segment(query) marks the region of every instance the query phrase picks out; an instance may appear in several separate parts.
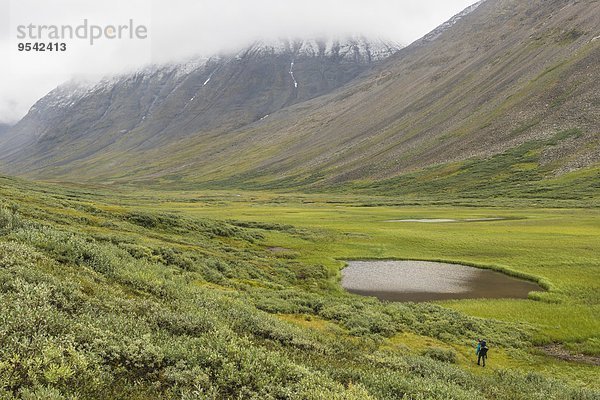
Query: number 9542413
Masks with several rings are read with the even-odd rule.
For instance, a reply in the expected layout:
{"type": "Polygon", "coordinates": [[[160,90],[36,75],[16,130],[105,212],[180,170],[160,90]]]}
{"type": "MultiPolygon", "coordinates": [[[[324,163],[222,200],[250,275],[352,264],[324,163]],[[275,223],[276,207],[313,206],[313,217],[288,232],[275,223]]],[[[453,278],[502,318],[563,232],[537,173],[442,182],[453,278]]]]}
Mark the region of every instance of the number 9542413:
{"type": "Polygon", "coordinates": [[[59,52],[63,52],[67,50],[67,46],[66,43],[54,42],[36,42],[32,43],[28,42],[20,42],[17,46],[18,51],[23,51],[28,52],[32,51],[41,52],[49,51],[50,52],[54,51],[59,52]]]}

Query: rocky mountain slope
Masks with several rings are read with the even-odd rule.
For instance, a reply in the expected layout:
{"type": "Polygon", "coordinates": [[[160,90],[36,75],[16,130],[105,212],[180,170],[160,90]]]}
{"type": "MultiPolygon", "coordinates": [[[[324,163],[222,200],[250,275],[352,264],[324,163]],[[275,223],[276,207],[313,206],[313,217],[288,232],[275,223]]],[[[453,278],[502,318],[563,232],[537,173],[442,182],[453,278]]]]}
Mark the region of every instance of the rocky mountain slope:
{"type": "Polygon", "coordinates": [[[400,47],[396,44],[377,40],[373,42],[361,37],[342,40],[279,40],[271,42],[257,42],[237,53],[194,60],[181,64],[152,67],[134,74],[115,77],[96,83],[68,83],[59,87],[37,102],[26,116],[11,130],[11,140],[2,144],[0,152],[10,172],[31,172],[43,175],[50,169],[114,150],[152,149],[191,135],[201,136],[201,132],[213,130],[230,131],[257,121],[280,109],[327,93],[345,84],[374,65],[398,51],[400,47]]]}
{"type": "Polygon", "coordinates": [[[12,125],[1,123],[0,124],[0,137],[5,133],[6,133],[10,130],[11,126],[12,125]]]}
{"type": "MultiPolygon", "coordinates": [[[[102,114],[89,119],[89,128],[76,130],[64,122],[70,119],[59,115],[54,134],[38,134],[36,143],[8,156],[5,149],[0,156],[5,170],[33,177],[102,181],[142,182],[247,187],[329,187],[336,185],[390,182],[397,178],[421,172],[420,181],[434,181],[461,176],[461,182],[480,177],[515,184],[504,178],[518,172],[525,179],[552,179],[567,173],[593,168],[600,162],[600,2],[596,0],[534,0],[526,3],[513,0],[489,0],[480,2],[361,76],[361,55],[348,64],[351,72],[328,74],[329,69],[309,63],[301,70],[299,61],[290,61],[295,50],[310,46],[292,47],[281,58],[268,56],[269,61],[238,72],[245,79],[235,80],[227,68],[206,68],[192,80],[180,81],[182,95],[154,114],[151,125],[141,121],[145,114],[140,112],[137,120],[118,123],[118,111],[110,108],[116,97],[133,93],[124,82],[116,86],[105,108],[93,102],[82,109],[82,115],[102,114]],[[185,111],[214,70],[208,84],[228,84],[222,90],[203,97],[193,114],[185,111]],[[263,93],[252,83],[266,79],[280,89],[263,93]],[[224,92],[231,101],[220,106],[224,92]],[[309,76],[320,76],[315,83],[309,76]],[[71,141],[61,146],[64,137],[71,141]]],[[[34,132],[41,126],[33,111],[15,129],[22,132],[34,132]]],[[[250,54],[270,54],[263,45],[260,52],[250,50],[229,63],[241,62],[250,54]]],[[[152,104],[152,98],[135,95],[136,102],[152,104]]],[[[129,77],[134,83],[144,79],[129,77]]],[[[43,113],[54,117],[60,113],[43,113]]]]}

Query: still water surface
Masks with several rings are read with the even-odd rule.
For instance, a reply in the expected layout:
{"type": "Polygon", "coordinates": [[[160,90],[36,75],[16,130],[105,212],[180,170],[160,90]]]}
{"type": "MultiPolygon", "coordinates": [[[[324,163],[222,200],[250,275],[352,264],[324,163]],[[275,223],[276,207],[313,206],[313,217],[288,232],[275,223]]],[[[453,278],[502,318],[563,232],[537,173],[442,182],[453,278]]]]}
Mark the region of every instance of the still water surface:
{"type": "Polygon", "coordinates": [[[423,301],[478,298],[527,298],[528,293],[532,291],[543,291],[541,287],[535,283],[511,277],[495,271],[460,265],[435,262],[413,261],[349,261],[347,267],[342,270],[342,286],[350,292],[357,294],[376,297],[382,300],[395,301],[423,301]]]}

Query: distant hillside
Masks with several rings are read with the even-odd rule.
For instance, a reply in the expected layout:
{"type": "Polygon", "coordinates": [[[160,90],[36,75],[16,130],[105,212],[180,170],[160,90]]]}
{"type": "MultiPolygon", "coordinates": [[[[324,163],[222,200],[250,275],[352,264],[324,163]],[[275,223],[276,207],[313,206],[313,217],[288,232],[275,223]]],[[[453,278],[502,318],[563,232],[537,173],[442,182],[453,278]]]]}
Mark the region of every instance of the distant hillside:
{"type": "MultiPolygon", "coordinates": [[[[308,76],[333,76],[308,66],[304,72],[294,63],[294,74],[299,83],[298,94],[290,81],[290,56],[270,58],[267,64],[251,63],[256,69],[236,68],[242,79],[215,75],[209,83],[228,85],[199,101],[204,105],[189,114],[185,108],[214,69],[209,68],[190,81],[181,82],[181,97],[152,118],[152,125],[140,124],[135,128],[117,123],[116,99],[133,92],[125,82],[115,87],[105,108],[93,102],[82,108],[84,115],[101,114],[103,118],[91,118],[86,129],[75,129],[67,123],[71,118],[60,117],[53,135],[41,135],[33,145],[10,156],[3,152],[4,171],[39,178],[223,187],[282,188],[300,187],[319,189],[354,187],[386,193],[407,193],[406,184],[418,182],[418,190],[442,192],[480,191],[490,181],[498,192],[511,193],[534,182],[538,192],[544,192],[548,180],[568,188],[570,177],[577,173],[584,192],[594,187],[600,155],[600,1],[547,0],[489,0],[473,6],[364,75],[352,64],[352,73],[321,88],[316,82],[304,95],[308,76]],[[260,91],[253,83],[269,81],[268,88],[285,86],[285,90],[260,91]],[[220,107],[222,99],[235,99],[220,107]],[[278,66],[270,73],[270,63],[278,66]]],[[[34,110],[15,129],[31,133],[37,129],[34,110]]],[[[134,101],[152,104],[152,100],[136,94],[134,101]]],[[[131,78],[136,83],[143,86],[143,77],[131,78]]]]}
{"type": "Polygon", "coordinates": [[[0,146],[0,154],[9,173],[28,173],[38,176],[52,175],[56,168],[69,167],[79,162],[105,156],[113,152],[127,152],[127,160],[142,150],[157,149],[191,135],[202,138],[202,133],[214,130],[231,131],[258,121],[283,108],[330,92],[343,85],[400,49],[397,44],[362,38],[350,38],[343,40],[278,40],[271,42],[258,42],[236,53],[195,60],[181,64],[152,67],[134,74],[115,77],[96,83],[71,82],[57,88],[36,103],[29,112],[11,131],[11,138],[0,146]]]}
{"type": "Polygon", "coordinates": [[[0,123],[0,137],[7,132],[11,127],[11,125],[2,123],[0,123]]]}

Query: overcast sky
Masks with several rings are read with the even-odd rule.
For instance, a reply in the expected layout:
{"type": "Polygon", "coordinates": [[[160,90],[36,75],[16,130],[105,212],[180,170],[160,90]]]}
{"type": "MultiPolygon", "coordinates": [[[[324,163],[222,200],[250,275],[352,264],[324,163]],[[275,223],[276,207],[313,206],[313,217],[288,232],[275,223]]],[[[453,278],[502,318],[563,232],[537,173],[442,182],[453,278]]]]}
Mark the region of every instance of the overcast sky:
{"type": "Polygon", "coordinates": [[[0,122],[13,123],[20,119],[37,100],[58,85],[74,77],[92,79],[105,75],[130,71],[151,63],[174,62],[198,55],[209,55],[220,51],[235,50],[258,38],[334,36],[357,34],[392,40],[402,44],[411,43],[474,2],[473,0],[204,0],[0,0],[0,122]],[[147,38],[128,36],[128,28],[122,29],[122,39],[97,38],[95,45],[89,45],[89,39],[50,40],[46,37],[43,41],[64,42],[68,45],[66,52],[19,52],[16,47],[21,43],[37,41],[28,37],[21,39],[17,37],[19,25],[82,26],[84,20],[101,28],[123,25],[142,26],[147,28],[147,38]]]}

